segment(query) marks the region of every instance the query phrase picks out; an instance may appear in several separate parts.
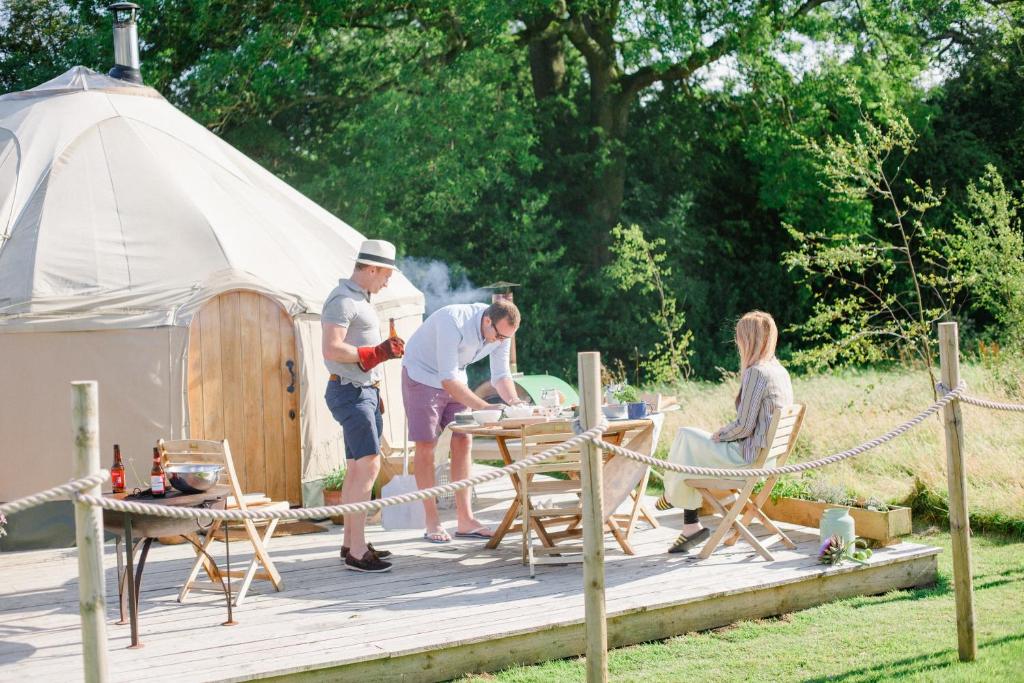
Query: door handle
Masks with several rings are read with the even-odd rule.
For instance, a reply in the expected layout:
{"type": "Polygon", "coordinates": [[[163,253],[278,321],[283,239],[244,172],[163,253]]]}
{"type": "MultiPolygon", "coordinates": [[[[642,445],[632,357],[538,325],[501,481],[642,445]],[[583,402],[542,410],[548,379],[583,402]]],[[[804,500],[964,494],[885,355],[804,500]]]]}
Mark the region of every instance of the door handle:
{"type": "Polygon", "coordinates": [[[295,389],[295,382],[296,378],[294,368],[295,364],[293,360],[289,359],[285,364],[290,374],[291,382],[286,390],[289,393],[294,393],[295,389]]]}

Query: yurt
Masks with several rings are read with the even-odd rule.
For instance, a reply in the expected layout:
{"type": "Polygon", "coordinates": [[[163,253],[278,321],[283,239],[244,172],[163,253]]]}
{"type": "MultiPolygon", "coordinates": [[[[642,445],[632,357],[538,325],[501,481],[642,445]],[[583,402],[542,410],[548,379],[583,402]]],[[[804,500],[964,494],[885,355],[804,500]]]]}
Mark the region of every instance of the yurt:
{"type": "MultiPolygon", "coordinates": [[[[96,380],[99,384],[100,441],[106,466],[116,442],[125,458],[129,486],[139,486],[148,476],[152,449],[159,438],[228,438],[245,488],[298,504],[320,502],[319,479],[345,461],[341,435],[323,400],[327,376],[322,360],[319,315],[324,300],[340,278],[349,277],[363,236],[175,108],[151,87],[77,67],[31,90],[0,95],[0,387],[0,500],[12,500],[71,478],[72,431],[69,381],[96,380]]],[[[375,299],[385,333],[391,317],[407,339],[423,318],[423,295],[399,273],[375,299]]],[[[386,437],[394,444],[404,433],[398,362],[385,364],[386,437]]]]}

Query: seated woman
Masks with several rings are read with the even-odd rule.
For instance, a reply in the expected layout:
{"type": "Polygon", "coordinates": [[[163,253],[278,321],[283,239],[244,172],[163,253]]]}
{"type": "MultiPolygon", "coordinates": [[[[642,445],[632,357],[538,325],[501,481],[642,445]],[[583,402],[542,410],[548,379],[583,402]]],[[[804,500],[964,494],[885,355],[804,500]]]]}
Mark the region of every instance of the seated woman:
{"type": "MultiPolygon", "coordinates": [[[[787,372],[775,357],[778,334],[776,325],[771,315],[760,311],[753,311],[744,315],[736,324],[735,339],[740,358],[741,386],[735,401],[737,410],[737,418],[713,434],[691,427],[680,428],[668,456],[669,461],[680,465],[717,468],[737,468],[747,466],[755,460],[758,451],[766,442],[766,434],[776,410],[793,403],[792,386],[787,372]]],[[[686,552],[708,538],[710,531],[701,525],[698,514],[702,502],[701,493],[685,484],[684,480],[700,477],[673,472],[665,472],[665,494],[655,506],[662,510],[673,506],[684,509],[684,524],[678,538],[669,549],[670,553],[686,552]]],[[[774,462],[770,458],[765,466],[770,467],[774,462]]]]}

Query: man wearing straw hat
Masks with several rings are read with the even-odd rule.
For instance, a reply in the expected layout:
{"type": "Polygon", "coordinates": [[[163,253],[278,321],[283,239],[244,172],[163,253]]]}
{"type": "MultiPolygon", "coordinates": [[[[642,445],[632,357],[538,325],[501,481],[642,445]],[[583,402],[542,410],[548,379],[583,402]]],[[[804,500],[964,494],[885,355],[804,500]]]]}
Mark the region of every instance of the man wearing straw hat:
{"type": "MultiPolygon", "coordinates": [[[[347,466],[342,492],[343,504],[370,500],[372,486],[380,469],[380,449],[383,426],[380,392],[381,363],[404,355],[404,342],[399,338],[383,339],[376,310],[370,298],[386,287],[395,267],[396,246],[384,240],[366,240],[361,245],[351,278],[340,280],[338,285],[328,296],[322,311],[322,351],[330,376],[325,397],[329,409],[343,429],[347,466]]],[[[345,514],[344,540],[340,553],[346,569],[363,572],[387,572],[392,565],[383,559],[392,553],[374,549],[365,539],[366,513],[345,514]]]]}

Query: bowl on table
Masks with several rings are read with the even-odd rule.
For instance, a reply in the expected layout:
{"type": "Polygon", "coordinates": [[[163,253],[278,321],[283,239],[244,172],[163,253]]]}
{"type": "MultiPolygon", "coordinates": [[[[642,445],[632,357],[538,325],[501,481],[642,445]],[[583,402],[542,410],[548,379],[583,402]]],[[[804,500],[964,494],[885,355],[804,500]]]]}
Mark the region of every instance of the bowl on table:
{"type": "Polygon", "coordinates": [[[601,407],[605,417],[609,420],[614,420],[625,419],[627,416],[627,406],[623,404],[608,404],[601,407]]]}
{"type": "Polygon", "coordinates": [[[472,415],[476,423],[482,426],[489,423],[494,423],[498,422],[502,414],[502,409],[483,409],[473,411],[472,415]]]}
{"type": "Polygon", "coordinates": [[[453,417],[455,425],[472,425],[476,424],[475,420],[471,411],[456,412],[453,417]]]}
{"type": "Polygon", "coordinates": [[[223,465],[211,464],[181,464],[177,465],[170,465],[165,468],[168,480],[172,487],[183,493],[191,494],[205,492],[216,484],[223,469],[223,465]]]}
{"type": "Polygon", "coordinates": [[[534,412],[531,404],[523,404],[511,405],[505,408],[504,413],[504,418],[515,419],[522,419],[532,417],[534,412]]]}

